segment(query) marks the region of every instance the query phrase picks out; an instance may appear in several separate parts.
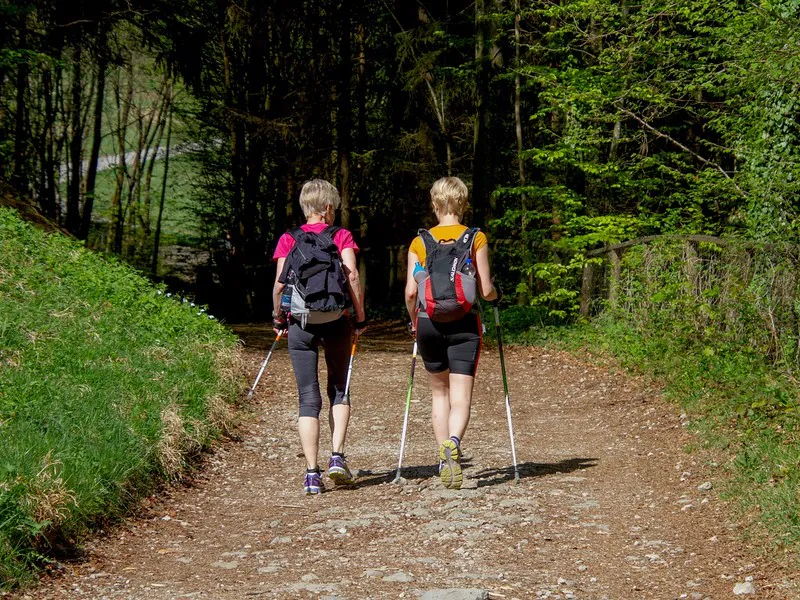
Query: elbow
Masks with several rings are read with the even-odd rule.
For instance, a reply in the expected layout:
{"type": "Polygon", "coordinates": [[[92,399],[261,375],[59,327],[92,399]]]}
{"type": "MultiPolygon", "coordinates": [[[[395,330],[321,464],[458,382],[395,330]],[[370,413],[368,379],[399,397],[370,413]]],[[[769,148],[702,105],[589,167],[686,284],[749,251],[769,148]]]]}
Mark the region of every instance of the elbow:
{"type": "Polygon", "coordinates": [[[353,270],[348,273],[348,281],[351,289],[355,291],[360,290],[360,279],[359,274],[357,270],[353,270]]]}

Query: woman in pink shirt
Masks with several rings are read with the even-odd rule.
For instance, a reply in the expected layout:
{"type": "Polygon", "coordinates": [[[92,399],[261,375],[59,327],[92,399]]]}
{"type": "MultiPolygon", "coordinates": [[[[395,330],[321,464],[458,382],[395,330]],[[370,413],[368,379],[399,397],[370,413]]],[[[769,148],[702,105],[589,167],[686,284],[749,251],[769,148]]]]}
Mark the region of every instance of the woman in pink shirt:
{"type": "MultiPolygon", "coordinates": [[[[354,481],[344,455],[344,446],[350,415],[349,399],[344,396],[350,346],[354,328],[357,335],[363,332],[366,326],[363,298],[356,261],[357,246],[349,230],[341,228],[333,235],[333,241],[339,252],[355,314],[345,314],[335,320],[324,323],[306,323],[304,327],[299,320],[283,313],[281,306],[281,297],[286,284],[280,281],[285,262],[295,244],[295,238],[289,233],[282,234],[272,258],[278,263],[273,290],[273,325],[276,332],[288,329],[288,344],[299,393],[299,409],[298,430],[307,465],[304,481],[305,494],[318,494],[324,490],[318,459],[320,428],[319,419],[322,403],[318,374],[318,355],[320,345],[324,350],[328,376],[327,392],[330,402],[329,420],[332,440],[332,451],[327,473],[336,485],[352,486],[354,481]]],[[[308,222],[300,227],[305,232],[320,234],[332,224],[341,201],[337,189],[327,181],[315,179],[304,184],[300,194],[300,205],[308,222]]]]}

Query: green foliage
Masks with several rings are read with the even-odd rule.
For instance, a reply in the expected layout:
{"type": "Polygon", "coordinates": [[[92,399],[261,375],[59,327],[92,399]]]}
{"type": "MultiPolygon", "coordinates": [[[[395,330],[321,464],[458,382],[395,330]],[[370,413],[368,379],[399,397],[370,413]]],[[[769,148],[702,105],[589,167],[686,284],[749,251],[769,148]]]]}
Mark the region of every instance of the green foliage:
{"type": "MultiPolygon", "coordinates": [[[[528,174],[526,186],[498,188],[498,196],[515,211],[494,222],[495,232],[531,240],[535,247],[514,245],[503,255],[515,271],[534,277],[517,288],[527,303],[553,303],[554,288],[561,296],[580,287],[579,268],[571,268],[574,253],[648,233],[738,233],[762,239],[794,239],[797,216],[794,204],[800,173],[795,79],[800,63],[796,42],[800,35],[796,4],[752,5],[685,0],[667,6],[650,0],[636,5],[570,0],[553,5],[529,7],[521,15],[526,30],[536,31],[522,39],[523,110],[527,109],[529,140],[520,157],[528,174]]],[[[575,303],[559,308],[574,317],[575,303]]]]}
{"type": "Polygon", "coordinates": [[[611,355],[623,366],[657,379],[690,417],[701,441],[729,458],[719,475],[725,494],[736,501],[744,514],[757,514],[767,536],[765,543],[783,546],[795,551],[800,548],[800,531],[796,516],[800,510],[796,487],[800,479],[800,393],[796,381],[800,364],[798,324],[800,315],[798,265],[800,261],[795,245],[755,244],[731,239],[729,245],[700,244],[693,247],[680,242],[659,242],[625,251],[617,298],[602,315],[584,326],[568,328],[543,327],[517,318],[508,318],[509,340],[525,343],[555,343],[572,349],[579,348],[603,356],[611,355]]]}
{"type": "Polygon", "coordinates": [[[185,454],[200,449],[219,427],[220,402],[234,398],[241,384],[232,377],[234,337],[193,303],[174,301],[124,265],[98,257],[71,240],[57,235],[46,236],[18,219],[10,210],[0,210],[0,434],[0,567],[4,581],[13,582],[34,563],[47,534],[75,540],[91,522],[120,515],[141,493],[146,493],[159,478],[176,476],[185,454]]]}

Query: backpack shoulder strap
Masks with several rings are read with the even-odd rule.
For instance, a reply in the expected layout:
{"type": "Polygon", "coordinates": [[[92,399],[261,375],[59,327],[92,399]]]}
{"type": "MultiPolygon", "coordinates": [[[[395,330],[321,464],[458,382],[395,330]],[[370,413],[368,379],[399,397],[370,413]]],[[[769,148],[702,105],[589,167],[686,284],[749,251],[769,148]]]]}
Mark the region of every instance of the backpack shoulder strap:
{"type": "MultiPolygon", "coordinates": [[[[315,234],[321,238],[327,246],[335,246],[334,238],[337,232],[342,229],[340,226],[333,225],[329,225],[323,230],[319,234],[315,234]]],[[[337,251],[338,253],[338,247],[336,247],[337,251]]]]}
{"type": "Polygon", "coordinates": [[[432,234],[429,230],[425,229],[419,229],[418,232],[419,237],[422,239],[427,254],[430,255],[430,253],[438,247],[439,242],[432,234]]]}
{"type": "Polygon", "coordinates": [[[469,251],[470,255],[472,253],[472,249],[474,244],[475,238],[480,230],[479,228],[467,228],[467,230],[459,236],[456,242],[460,250],[469,251]]]}
{"type": "Polygon", "coordinates": [[[297,242],[301,234],[307,233],[300,227],[296,227],[291,229],[286,232],[297,242]]]}

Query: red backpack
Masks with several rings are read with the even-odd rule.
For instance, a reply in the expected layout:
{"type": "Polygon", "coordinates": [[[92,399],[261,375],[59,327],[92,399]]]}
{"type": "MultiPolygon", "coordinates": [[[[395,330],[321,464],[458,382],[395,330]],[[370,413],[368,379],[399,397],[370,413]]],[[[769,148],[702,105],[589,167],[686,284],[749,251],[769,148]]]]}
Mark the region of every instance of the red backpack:
{"type": "Polygon", "coordinates": [[[468,228],[458,239],[438,240],[427,230],[418,230],[426,249],[425,278],[414,276],[418,283],[418,304],[421,312],[425,313],[432,321],[443,322],[455,321],[462,318],[470,312],[477,299],[477,281],[475,276],[476,270],[472,257],[472,250],[475,237],[480,230],[477,228],[468,228]]]}

